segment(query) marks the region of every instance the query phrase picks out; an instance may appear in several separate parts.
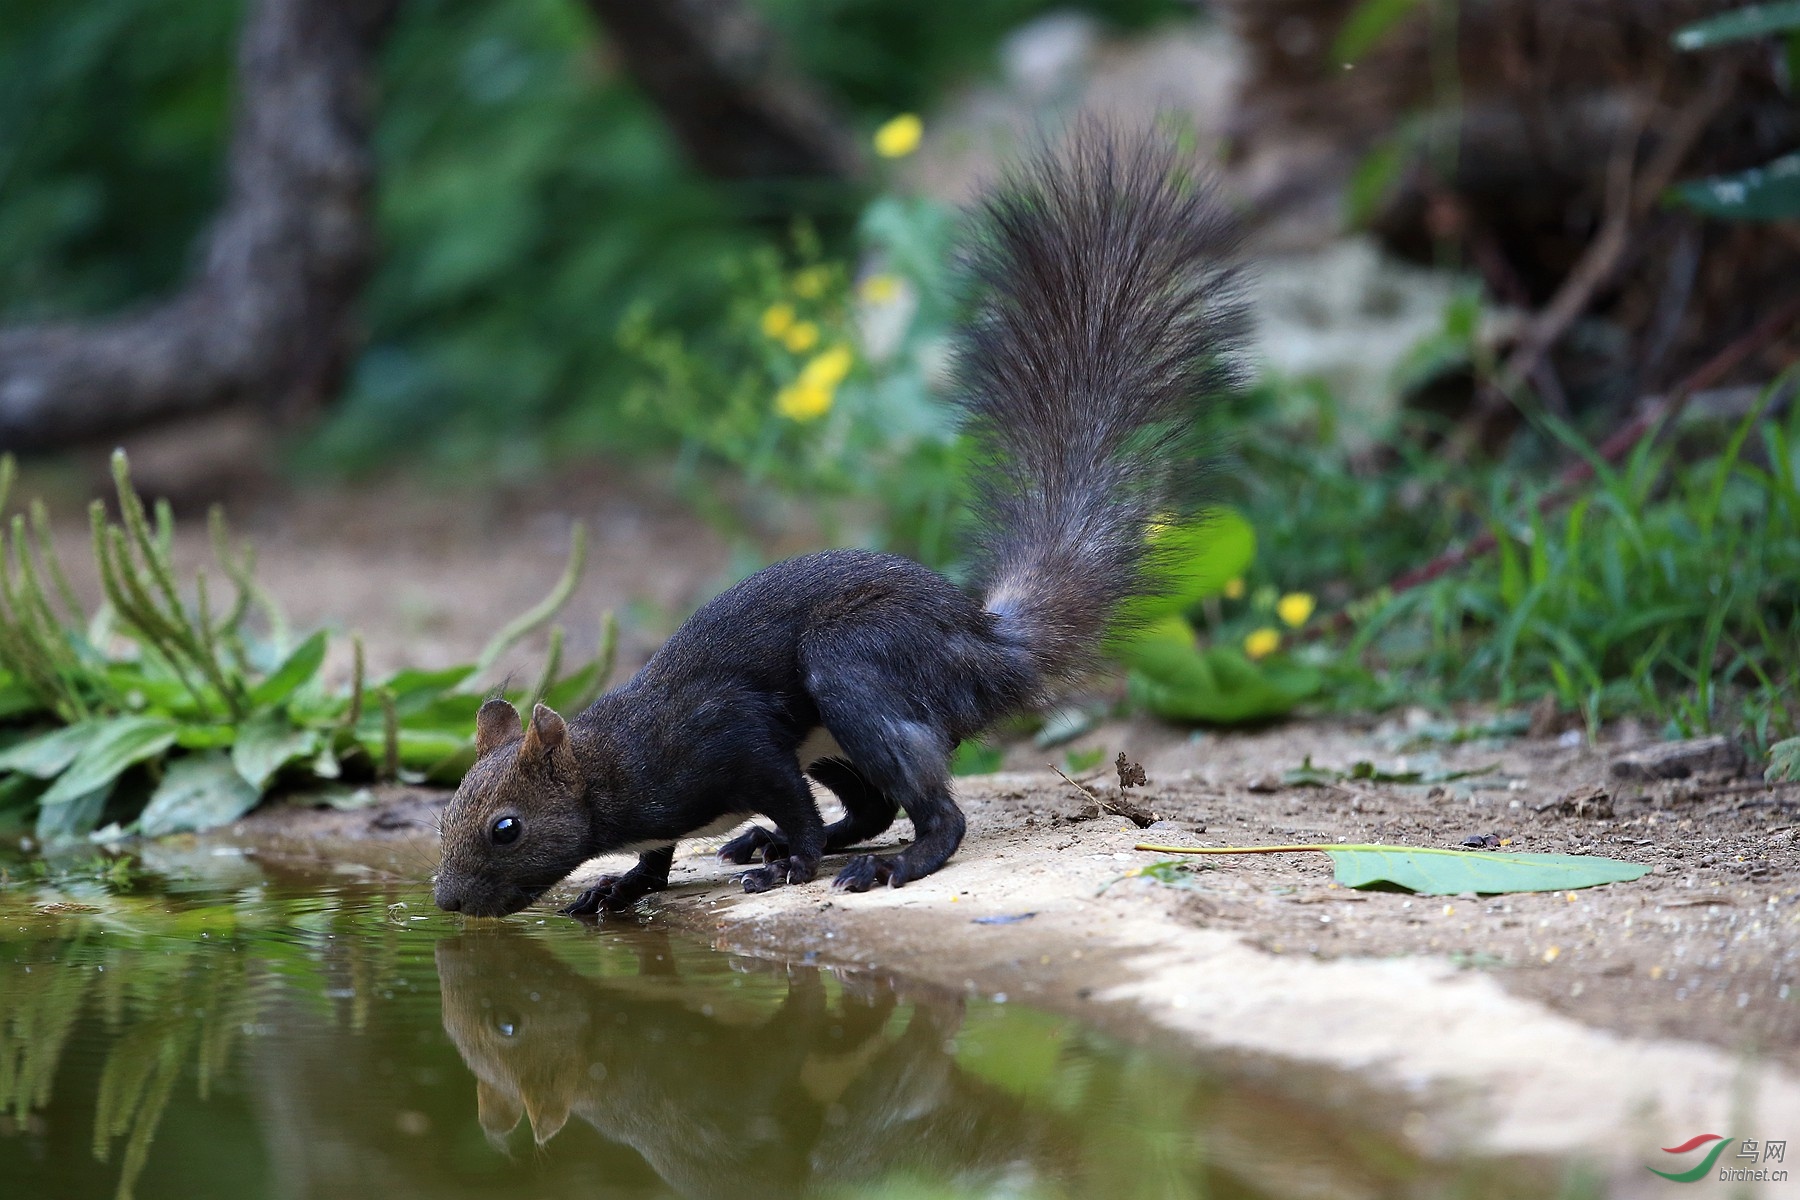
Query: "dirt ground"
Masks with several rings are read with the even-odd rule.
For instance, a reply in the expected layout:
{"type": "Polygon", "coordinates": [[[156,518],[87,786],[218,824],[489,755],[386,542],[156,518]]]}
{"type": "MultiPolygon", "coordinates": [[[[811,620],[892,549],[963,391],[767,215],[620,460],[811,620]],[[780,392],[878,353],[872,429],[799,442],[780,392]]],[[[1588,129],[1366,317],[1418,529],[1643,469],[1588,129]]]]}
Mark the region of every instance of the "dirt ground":
{"type": "MultiPolygon", "coordinates": [[[[1151,778],[1131,794],[1161,818],[1147,829],[1102,812],[1050,770],[1016,771],[959,780],[970,836],[946,870],[902,889],[839,895],[824,882],[746,896],[714,854],[719,838],[684,845],[670,892],[611,922],[652,922],[706,936],[725,948],[896,970],[925,981],[1077,1014],[1127,1037],[1174,1034],[1197,1048],[1333,1069],[1393,1096],[1391,1119],[1423,1153],[1579,1158],[1609,1177],[1613,1196],[1662,1195],[1645,1156],[1702,1128],[1755,1128],[1767,1139],[1800,1128],[1800,1030],[1793,987],[1800,972],[1800,897],[1792,795],[1714,776],[1652,783],[1614,778],[1611,766],[1628,748],[1540,738],[1411,750],[1419,735],[1401,720],[1364,728],[1310,720],[1256,733],[1199,736],[1139,722],[1104,725],[1075,744],[1129,753],[1151,778]],[[1555,894],[1431,897],[1349,890],[1335,885],[1322,854],[1223,858],[1172,885],[1129,872],[1173,856],[1133,849],[1142,840],[1197,845],[1379,840],[1441,847],[1491,833],[1524,850],[1605,854],[1653,865],[1638,882],[1555,894]],[[1310,755],[1316,767],[1372,759],[1389,768],[1482,769],[1481,775],[1439,787],[1358,782],[1323,788],[1278,787],[1271,778],[1310,755]],[[1555,803],[1574,792],[1602,810],[1604,792],[1614,815],[1574,815],[1555,803]]],[[[440,794],[394,790],[379,808],[349,815],[291,808],[260,814],[239,835],[275,840],[283,853],[346,855],[413,874],[426,870],[440,794]]],[[[546,919],[589,878],[629,860],[597,859],[525,919],[546,919]]],[[[1117,798],[1116,780],[1082,778],[1103,802],[1117,798]]],[[[1045,759],[1047,752],[1016,747],[1014,760],[1045,759]]],[[[906,841],[904,822],[878,844],[906,841]]]]}
{"type": "MultiPolygon", "coordinates": [[[[1368,721],[1298,720],[1250,733],[1188,731],[1147,721],[1107,722],[1056,749],[1011,745],[1000,773],[959,780],[970,836],[945,871],[900,890],[838,895],[825,882],[748,897],[711,853],[721,839],[683,846],[671,891],[623,920],[663,922],[731,947],[894,969],[927,981],[1072,1012],[1128,1036],[1176,1036],[1197,1048],[1330,1068],[1399,1097],[1393,1118],[1423,1151],[1587,1157],[1607,1171],[1616,1196],[1655,1194],[1644,1156],[1702,1130],[1800,1135],[1800,790],[1758,786],[1759,765],[1702,759],[1686,779],[1621,778],[1613,764],[1656,743],[1646,729],[1610,728],[1596,746],[1577,733],[1457,741],[1494,714],[1401,714],[1368,721]],[[1177,856],[1134,850],[1139,841],[1199,845],[1388,841],[1451,847],[1485,836],[1520,850],[1600,854],[1652,865],[1643,880],[1569,893],[1431,898],[1339,888],[1323,854],[1207,858],[1165,883],[1129,872],[1177,856]],[[1150,782],[1131,794],[1159,819],[1147,829],[1102,810],[1046,767],[1087,750],[1140,762],[1150,782]],[[1280,776],[1307,760],[1324,769],[1370,760],[1386,771],[1475,772],[1440,785],[1348,781],[1315,787],[1284,786],[1280,776]]],[[[583,518],[595,532],[588,575],[567,617],[577,652],[608,607],[623,618],[623,670],[642,660],[684,612],[727,579],[726,549],[649,475],[624,481],[575,476],[525,491],[477,498],[401,483],[365,491],[258,493],[232,501],[235,524],[260,546],[262,577],[300,627],[348,613],[377,664],[465,661],[496,626],[543,595],[560,570],[570,521],[583,518]]],[[[377,807],[344,814],[276,804],[224,836],[261,842],[278,854],[364,862],[424,883],[441,794],[390,788],[377,807]]],[[[1078,777],[1105,802],[1118,796],[1114,770],[1104,765],[1078,777]]],[[[62,526],[70,565],[81,561],[82,529],[62,526]]],[[[565,898],[587,877],[621,864],[599,859],[567,884],[565,898]]],[[[87,486],[73,473],[44,488],[65,514],[55,492],[87,486]]],[[[539,648],[526,645],[510,668],[530,674],[539,648]]],[[[205,550],[190,530],[181,552],[197,562],[205,550]]],[[[909,837],[903,821],[882,844],[909,837]]]]}

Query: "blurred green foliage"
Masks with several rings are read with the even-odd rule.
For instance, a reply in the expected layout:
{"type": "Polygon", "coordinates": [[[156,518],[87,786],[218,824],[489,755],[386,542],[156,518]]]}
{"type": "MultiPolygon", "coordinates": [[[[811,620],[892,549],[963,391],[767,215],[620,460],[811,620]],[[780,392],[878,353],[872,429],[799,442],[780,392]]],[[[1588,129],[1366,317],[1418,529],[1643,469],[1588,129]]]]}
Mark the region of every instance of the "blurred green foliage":
{"type": "Polygon", "coordinates": [[[0,8],[0,312],[7,320],[103,312],[166,287],[179,277],[194,240],[217,202],[220,164],[229,112],[229,71],[238,20],[237,4],[189,3],[177,20],[157,0],[94,0],[73,6],[48,0],[17,0],[0,8]]]}
{"type": "MultiPolygon", "coordinates": [[[[371,343],[332,422],[302,455],[310,466],[360,469],[406,456],[517,475],[535,469],[549,453],[638,447],[667,435],[666,423],[636,421],[619,402],[638,367],[614,339],[627,312],[648,305],[665,328],[700,334],[726,313],[725,266],[775,239],[794,212],[810,213],[840,246],[862,199],[834,186],[778,190],[714,185],[682,162],[656,113],[609,59],[604,40],[581,0],[523,0],[498,6],[466,0],[412,0],[403,6],[384,56],[379,130],[381,265],[364,307],[371,343]]],[[[233,45],[242,3],[87,0],[76,6],[26,0],[0,8],[0,318],[100,314],[174,284],[219,196],[233,45]]],[[[1088,9],[1114,25],[1133,26],[1182,11],[1174,0],[1001,0],[980,6],[943,0],[768,0],[766,12],[791,41],[796,60],[866,130],[898,110],[927,109],[951,83],[992,70],[998,40],[1021,22],[1051,9],[1088,9]]]]}
{"type": "MultiPolygon", "coordinates": [[[[1800,216],[1800,152],[1791,152],[1761,166],[1723,176],[1682,183],[1671,189],[1670,199],[1711,216],[1729,220],[1787,220],[1800,216]]],[[[1703,50],[1743,41],[1779,39],[1786,87],[1790,95],[1800,82],[1800,3],[1792,0],[1743,6],[1687,26],[1675,33],[1674,44],[1683,50],[1703,50]]]]}

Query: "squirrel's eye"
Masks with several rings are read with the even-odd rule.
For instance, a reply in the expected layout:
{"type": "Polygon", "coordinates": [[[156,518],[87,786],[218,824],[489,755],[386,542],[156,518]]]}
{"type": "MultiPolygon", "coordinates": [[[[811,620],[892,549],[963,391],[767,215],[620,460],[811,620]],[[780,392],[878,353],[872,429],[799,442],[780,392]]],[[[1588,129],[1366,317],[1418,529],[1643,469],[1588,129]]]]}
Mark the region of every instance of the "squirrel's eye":
{"type": "Polygon", "coordinates": [[[523,830],[523,823],[515,817],[508,816],[500,818],[494,822],[491,832],[491,838],[495,845],[507,845],[517,840],[523,830]]]}

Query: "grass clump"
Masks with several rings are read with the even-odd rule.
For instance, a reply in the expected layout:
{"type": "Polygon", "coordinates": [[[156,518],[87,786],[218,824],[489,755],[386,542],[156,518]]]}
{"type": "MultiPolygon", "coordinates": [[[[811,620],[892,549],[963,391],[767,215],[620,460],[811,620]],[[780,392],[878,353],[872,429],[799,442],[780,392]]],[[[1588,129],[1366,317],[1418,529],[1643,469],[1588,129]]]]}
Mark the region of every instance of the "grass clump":
{"type": "MultiPolygon", "coordinates": [[[[115,521],[99,500],[91,508],[92,546],[105,599],[91,615],[81,605],[52,545],[48,513],[37,501],[0,531],[0,819],[29,820],[41,843],[85,838],[109,819],[109,832],[153,835],[216,826],[245,814],[279,783],[333,787],[331,802],[353,803],[349,783],[386,779],[454,783],[472,760],[471,730],[482,697],[477,679],[507,648],[551,620],[573,591],[583,562],[584,539],[578,526],[565,573],[548,598],[498,633],[475,662],[437,671],[404,670],[374,682],[365,677],[360,640],[353,647],[353,675],[347,686],[330,690],[318,679],[328,648],[324,630],[292,644],[277,607],[254,583],[254,554],[233,542],[219,508],[211,516],[213,550],[230,598],[216,596],[203,570],[184,588],[173,564],[174,517],[165,502],[148,509],[132,487],[125,456],[117,452],[112,462],[120,515],[115,521]]],[[[552,629],[547,664],[535,687],[513,698],[579,708],[600,691],[610,671],[615,636],[610,618],[596,659],[560,675],[562,630],[552,629]]],[[[0,459],[0,512],[4,509],[15,471],[11,459],[0,459]]]]}
{"type": "Polygon", "coordinates": [[[1215,640],[1238,636],[1269,617],[1277,585],[1316,591],[1346,618],[1290,653],[1327,671],[1321,701],[1336,709],[1478,701],[1521,706],[1551,697],[1562,711],[1579,714],[1591,734],[1606,720],[1631,715],[1659,720],[1673,737],[1717,731],[1741,734],[1760,749],[1797,731],[1794,698],[1800,678],[1800,415],[1769,416],[1791,381],[1771,387],[1753,413],[1730,427],[1690,425],[1677,437],[1644,440],[1617,466],[1608,465],[1572,428],[1541,424],[1535,452],[1546,461],[1556,449],[1591,462],[1596,481],[1564,509],[1539,512],[1550,483],[1518,465],[1490,464],[1453,471],[1418,451],[1395,448],[1357,468],[1329,450],[1251,431],[1243,451],[1250,482],[1239,502],[1259,536],[1259,553],[1239,603],[1224,602],[1202,626],[1215,640]],[[1495,537],[1494,551],[1398,595],[1384,585],[1437,552],[1486,532],[1495,537]]]}

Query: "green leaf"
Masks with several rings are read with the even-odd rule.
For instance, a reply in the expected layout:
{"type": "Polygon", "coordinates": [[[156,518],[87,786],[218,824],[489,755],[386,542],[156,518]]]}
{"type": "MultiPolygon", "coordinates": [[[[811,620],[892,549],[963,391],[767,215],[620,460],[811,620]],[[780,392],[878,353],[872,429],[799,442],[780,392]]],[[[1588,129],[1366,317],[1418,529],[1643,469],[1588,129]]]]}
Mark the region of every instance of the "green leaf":
{"type": "Polygon", "coordinates": [[[4,671],[0,671],[0,720],[9,720],[40,711],[44,707],[32,692],[23,683],[4,671]]]}
{"type": "Polygon", "coordinates": [[[1114,885],[1128,879],[1146,878],[1166,886],[1187,889],[1198,887],[1195,877],[1200,871],[1212,869],[1212,864],[1197,864],[1191,861],[1163,860],[1139,867],[1133,868],[1107,882],[1097,891],[1096,895],[1103,894],[1114,885]]]}
{"type": "Polygon", "coordinates": [[[1201,651],[1164,636],[1134,642],[1123,655],[1133,670],[1127,682],[1132,699],[1159,716],[1175,720],[1235,724],[1268,719],[1285,714],[1318,691],[1324,679],[1316,669],[1278,657],[1254,662],[1233,648],[1216,646],[1201,651]]]}
{"type": "Polygon", "coordinates": [[[1003,749],[973,740],[966,740],[958,746],[951,763],[952,775],[962,776],[988,774],[999,770],[1003,757],[1003,749]]]}
{"type": "Polygon", "coordinates": [[[1800,0],[1782,0],[1782,2],[1752,4],[1682,27],[1673,36],[1673,44],[1679,49],[1689,51],[1708,48],[1800,29],[1800,0]]]}
{"type": "Polygon", "coordinates": [[[237,738],[237,727],[227,724],[183,724],[177,731],[176,745],[185,750],[201,750],[229,747],[237,738]]]}
{"type": "Polygon", "coordinates": [[[385,687],[393,692],[397,713],[403,717],[438,700],[476,672],[473,663],[437,670],[402,669],[386,680],[374,685],[373,692],[385,687]]]}
{"type": "MultiPolygon", "coordinates": [[[[404,707],[396,702],[396,713],[403,728],[449,733],[466,738],[471,737],[476,714],[482,702],[481,695],[458,694],[431,696],[420,693],[414,695],[404,707]]],[[[382,720],[378,705],[365,705],[363,719],[378,729],[382,720]]]]}
{"type": "Polygon", "coordinates": [[[333,784],[320,788],[307,790],[299,800],[314,807],[324,807],[339,811],[354,811],[373,806],[379,802],[379,798],[370,788],[333,784]]]}
{"type": "Polygon", "coordinates": [[[173,759],[140,817],[139,832],[148,838],[186,831],[202,831],[232,822],[251,810],[260,799],[260,791],[243,777],[229,754],[217,750],[173,759]]]}
{"type": "Polygon", "coordinates": [[[231,760],[242,779],[260,794],[280,770],[291,762],[311,757],[319,751],[318,731],[295,726],[279,713],[264,713],[250,719],[240,726],[237,739],[231,750],[231,760]]]}
{"type": "Polygon", "coordinates": [[[1396,187],[1412,157],[1414,147],[1412,137],[1403,134],[1383,138],[1365,153],[1352,172],[1344,197],[1344,222],[1350,229],[1359,229],[1369,222],[1396,187]]]}
{"type": "Polygon", "coordinates": [[[282,704],[299,688],[313,678],[324,660],[327,644],[327,632],[320,630],[307,639],[290,654],[287,659],[250,692],[249,701],[253,708],[262,709],[282,704]]]}
{"type": "Polygon", "coordinates": [[[1098,709],[1065,705],[1052,711],[1033,738],[1034,745],[1045,749],[1061,746],[1090,731],[1098,724],[1104,714],[1098,709]]]}
{"type": "Polygon", "coordinates": [[[1371,846],[1335,846],[1326,850],[1335,865],[1335,880],[1346,887],[1396,886],[1421,895],[1555,891],[1637,880],[1649,871],[1649,866],[1592,856],[1468,851],[1413,847],[1371,846]]]}
{"type": "Polygon", "coordinates": [[[15,772],[41,779],[50,779],[64,771],[98,731],[98,722],[85,721],[60,728],[12,746],[0,753],[0,772],[15,772]]]}
{"type": "Polygon", "coordinates": [[[1346,19],[1340,28],[1331,50],[1333,63],[1352,63],[1359,59],[1391,30],[1420,6],[1422,0],[1362,0],[1346,19]]]}
{"type": "Polygon", "coordinates": [[[99,823],[112,788],[110,782],[88,793],[53,804],[42,805],[39,809],[34,833],[39,843],[47,846],[87,837],[99,823]]]}
{"type": "Polygon", "coordinates": [[[1682,183],[1672,189],[1673,197],[1686,206],[1711,216],[1729,220],[1782,220],[1800,216],[1800,151],[1778,158],[1762,167],[1749,169],[1735,174],[1682,183]]]}
{"type": "Polygon", "coordinates": [[[1065,765],[1071,775],[1079,775],[1097,766],[1105,760],[1107,752],[1104,747],[1083,751],[1070,751],[1065,757],[1065,765]]]}
{"type": "Polygon", "coordinates": [[[1231,579],[1241,576],[1255,559],[1256,535],[1249,522],[1233,509],[1218,507],[1185,524],[1160,526],[1151,534],[1150,543],[1159,565],[1159,594],[1135,598],[1122,605],[1114,624],[1126,632],[1120,640],[1129,640],[1132,631],[1170,615],[1184,612],[1205,597],[1219,593],[1231,579]]]}
{"type": "Polygon", "coordinates": [[[1777,742],[1769,748],[1770,763],[1765,773],[1765,779],[1770,782],[1800,782],[1800,736],[1777,742]]]}
{"type": "MultiPolygon", "coordinates": [[[[410,729],[402,727],[398,733],[398,746],[401,765],[416,770],[429,770],[467,750],[472,755],[472,730],[462,733],[433,729],[410,729]]],[[[379,728],[358,730],[355,735],[357,743],[379,764],[385,754],[385,736],[379,728]]]]}
{"type": "Polygon", "coordinates": [[[1324,852],[1334,861],[1336,882],[1349,887],[1396,887],[1422,895],[1477,894],[1568,890],[1635,880],[1649,872],[1649,866],[1594,856],[1523,853],[1501,853],[1372,844],[1331,844],[1242,847],[1190,847],[1140,843],[1136,849],[1155,852],[1212,855],[1324,852]]]}
{"type": "Polygon", "coordinates": [[[87,800],[94,792],[106,790],[125,771],[135,764],[158,756],[175,743],[176,724],[167,718],[144,716],[123,716],[97,721],[92,735],[40,799],[40,804],[45,809],[79,800],[87,800]]]}

